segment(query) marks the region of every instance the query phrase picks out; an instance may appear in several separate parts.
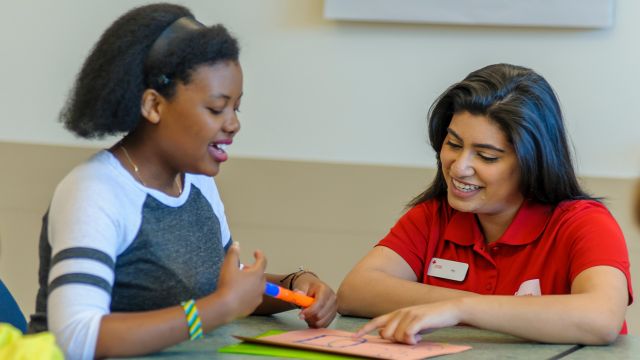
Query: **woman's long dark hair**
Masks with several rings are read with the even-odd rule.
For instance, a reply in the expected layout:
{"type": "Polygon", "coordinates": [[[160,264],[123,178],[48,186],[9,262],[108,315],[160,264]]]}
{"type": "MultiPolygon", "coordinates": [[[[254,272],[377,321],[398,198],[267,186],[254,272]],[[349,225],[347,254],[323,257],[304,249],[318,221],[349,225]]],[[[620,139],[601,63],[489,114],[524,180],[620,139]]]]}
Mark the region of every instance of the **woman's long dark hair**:
{"type": "Polygon", "coordinates": [[[440,152],[452,117],[455,113],[464,112],[486,117],[498,124],[515,150],[520,168],[521,178],[520,190],[525,198],[541,203],[555,205],[564,200],[593,199],[581,189],[576,177],[572,161],[560,106],[555,94],[549,83],[540,75],[528,68],[506,64],[494,64],[470,73],[464,80],[449,87],[434,103],[429,110],[428,125],[430,143],[436,154],[438,168],[435,178],[429,187],[410,202],[408,206],[414,206],[425,201],[436,198],[447,198],[447,187],[440,159],[440,152]]]}

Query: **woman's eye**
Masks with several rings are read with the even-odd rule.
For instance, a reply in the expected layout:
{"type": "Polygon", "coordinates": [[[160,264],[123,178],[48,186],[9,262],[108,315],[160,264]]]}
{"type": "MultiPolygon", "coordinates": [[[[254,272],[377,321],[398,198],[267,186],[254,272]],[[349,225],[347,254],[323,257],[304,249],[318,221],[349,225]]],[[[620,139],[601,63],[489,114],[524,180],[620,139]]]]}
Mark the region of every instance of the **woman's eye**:
{"type": "Polygon", "coordinates": [[[457,149],[462,148],[462,145],[457,144],[450,141],[446,141],[448,142],[446,144],[450,147],[454,149],[457,149]]]}
{"type": "Polygon", "coordinates": [[[478,153],[478,156],[483,160],[487,162],[494,162],[498,160],[498,158],[497,157],[489,156],[482,154],[483,153],[478,153]]]}
{"type": "Polygon", "coordinates": [[[215,115],[218,115],[222,114],[222,111],[217,110],[212,108],[207,108],[207,110],[211,113],[215,115]]]}

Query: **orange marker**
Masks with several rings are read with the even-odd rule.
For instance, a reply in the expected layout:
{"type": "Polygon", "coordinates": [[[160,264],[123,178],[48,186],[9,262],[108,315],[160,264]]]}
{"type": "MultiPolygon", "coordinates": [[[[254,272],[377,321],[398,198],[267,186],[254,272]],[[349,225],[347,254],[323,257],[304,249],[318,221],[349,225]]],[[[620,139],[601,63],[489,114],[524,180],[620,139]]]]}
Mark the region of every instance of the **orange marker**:
{"type": "Polygon", "coordinates": [[[264,293],[268,295],[284,301],[289,302],[304,308],[311,306],[315,300],[314,298],[309,296],[286,289],[279,286],[270,282],[266,282],[264,293]]]}

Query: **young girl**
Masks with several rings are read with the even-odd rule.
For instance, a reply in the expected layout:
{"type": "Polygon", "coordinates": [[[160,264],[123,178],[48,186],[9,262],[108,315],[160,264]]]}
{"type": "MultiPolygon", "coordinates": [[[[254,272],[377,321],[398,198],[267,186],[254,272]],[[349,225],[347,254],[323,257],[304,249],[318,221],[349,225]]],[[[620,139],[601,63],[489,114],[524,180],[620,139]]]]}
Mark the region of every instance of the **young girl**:
{"type": "Polygon", "coordinates": [[[177,5],[157,4],[133,9],[114,22],[105,32],[85,62],[62,116],[65,126],[77,135],[88,138],[124,133],[122,140],[75,168],[58,186],[44,221],[40,244],[40,288],[37,299],[37,313],[30,324],[32,331],[50,329],[69,358],[128,356],[153,352],[190,338],[195,339],[211,329],[253,312],[268,313],[292,309],[291,305],[272,299],[262,299],[265,280],[300,290],[316,299],[314,304],[300,313],[311,327],[327,327],[337,312],[334,292],[311,272],[300,271],[287,276],[265,274],[266,260],[260,251],[255,252],[255,262],[240,269],[238,247],[233,245],[223,206],[213,179],[228,156],[226,150],[240,129],[237,113],[242,97],[242,73],[238,58],[238,44],[222,25],[207,27],[196,21],[188,9],[177,5]]]}
{"type": "Polygon", "coordinates": [[[429,116],[429,137],[438,161],[437,174],[430,187],[410,204],[411,208],[397,223],[390,232],[347,276],[338,292],[339,313],[375,318],[360,330],[359,335],[378,328],[383,338],[412,344],[419,340],[419,332],[463,323],[542,342],[561,343],[604,344],[612,342],[620,332],[626,333],[624,318],[627,305],[632,301],[628,254],[622,232],[606,208],[583,192],[574,174],[559,104],[548,82],[530,69],[500,63],[477,70],[444,92],[432,106],[429,116]]]}

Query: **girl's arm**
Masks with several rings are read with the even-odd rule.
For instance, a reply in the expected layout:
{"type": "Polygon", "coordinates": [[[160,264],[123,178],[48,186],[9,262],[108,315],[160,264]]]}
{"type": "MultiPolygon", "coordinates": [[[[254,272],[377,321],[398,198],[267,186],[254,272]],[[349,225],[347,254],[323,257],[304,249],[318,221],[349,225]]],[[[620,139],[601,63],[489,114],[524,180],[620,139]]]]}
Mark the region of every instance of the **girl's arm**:
{"type": "MultiPolygon", "coordinates": [[[[180,305],[160,310],[132,313],[112,313],[102,317],[94,356],[98,358],[140,355],[158,351],[188,339],[189,332],[184,311],[180,305]]],[[[251,313],[261,302],[265,279],[264,271],[266,267],[266,260],[260,251],[254,254],[256,260],[253,265],[245,266],[242,270],[238,269],[239,257],[238,247],[234,244],[229,249],[222,265],[218,288],[215,292],[196,301],[204,333],[238,318],[245,316],[251,313]]]]}
{"type": "MultiPolygon", "coordinates": [[[[254,314],[259,315],[269,315],[291,310],[296,308],[296,306],[290,303],[265,295],[264,294],[262,303],[258,306],[254,312],[254,314]]],[[[282,280],[288,275],[270,274],[266,274],[266,281],[276,284],[285,288],[289,288],[289,283],[290,279],[287,279],[283,284],[282,280]]]]}
{"type": "Polygon", "coordinates": [[[466,297],[424,305],[409,307],[375,318],[360,329],[357,334],[361,335],[378,328],[382,337],[399,342],[414,344],[419,340],[419,332],[464,323],[485,329],[503,332],[531,340],[550,343],[574,343],[590,345],[602,345],[611,343],[617,338],[623,323],[628,301],[627,280],[621,270],[608,266],[595,266],[581,272],[572,283],[571,294],[520,297],[516,296],[484,296],[466,297]]]}
{"type": "MultiPolygon", "coordinates": [[[[287,275],[279,275],[267,274],[267,280],[285,288],[290,288],[304,293],[316,299],[312,306],[300,311],[300,318],[306,321],[309,326],[315,328],[328,326],[335,317],[337,310],[337,303],[336,296],[331,287],[309,272],[304,272],[300,275],[295,276],[287,275]]],[[[256,309],[255,314],[272,314],[293,309],[296,309],[294,305],[268,296],[264,296],[262,304],[256,309]]]]}
{"type": "Polygon", "coordinates": [[[404,259],[394,251],[384,246],[377,246],[370,251],[352,270],[343,281],[338,291],[338,312],[344,315],[349,315],[365,317],[373,317],[405,307],[421,304],[427,304],[440,301],[472,296],[478,296],[475,293],[422,284],[417,282],[417,278],[414,272],[404,259]]]}

